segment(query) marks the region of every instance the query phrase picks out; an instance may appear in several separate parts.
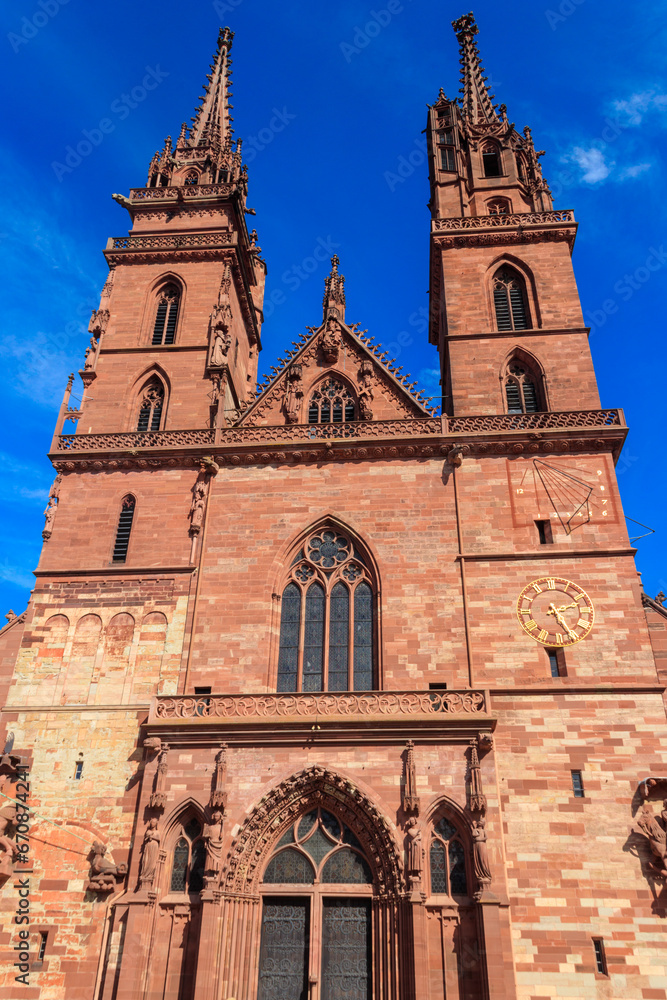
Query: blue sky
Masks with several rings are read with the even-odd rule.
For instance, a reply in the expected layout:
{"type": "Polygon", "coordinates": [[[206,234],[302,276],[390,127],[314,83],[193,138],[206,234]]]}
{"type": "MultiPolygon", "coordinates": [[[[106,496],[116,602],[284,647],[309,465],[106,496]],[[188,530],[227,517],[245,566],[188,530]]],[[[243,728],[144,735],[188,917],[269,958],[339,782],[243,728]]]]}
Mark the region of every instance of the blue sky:
{"type": "MultiPolygon", "coordinates": [[[[189,5],[174,2],[86,4],[81,0],[19,0],[2,12],[0,73],[7,99],[0,141],[0,260],[4,280],[0,351],[4,382],[0,403],[8,432],[0,449],[0,615],[25,608],[40,550],[43,512],[53,471],[45,457],[68,372],[82,367],[87,322],[106,275],[102,250],[108,237],[126,233],[129,218],[110,196],[144,184],[151,153],[192,114],[221,23],[233,28],[235,130],[247,143],[251,204],[268,269],[267,295],[281,290],[286,301],[267,312],[260,369],[266,371],[287,343],[320,318],[324,265],[301,281],[294,272],[322,240],[338,252],[347,281],[348,321],[358,321],[431,391],[437,391],[437,358],[422,329],[428,283],[428,181],[425,161],[397,183],[399,164],[419,161],[427,106],[442,87],[452,97],[459,91],[458,49],[449,23],[469,8],[440,0],[347,0],[327,6],[303,0],[219,0],[189,5]],[[106,117],[114,128],[68,173],[54,166],[106,117]],[[141,100],[124,101],[149,73],[157,83],[141,100]],[[269,130],[278,110],[285,124],[281,131],[269,130]]],[[[618,470],[625,513],[657,530],[639,543],[638,565],[648,594],[667,589],[664,421],[656,414],[665,379],[665,168],[667,1],[634,6],[615,0],[560,0],[551,4],[481,0],[475,6],[482,56],[498,100],[507,104],[511,121],[531,127],[559,208],[573,208],[581,227],[573,258],[604,406],[623,406],[631,431],[618,470]]]]}

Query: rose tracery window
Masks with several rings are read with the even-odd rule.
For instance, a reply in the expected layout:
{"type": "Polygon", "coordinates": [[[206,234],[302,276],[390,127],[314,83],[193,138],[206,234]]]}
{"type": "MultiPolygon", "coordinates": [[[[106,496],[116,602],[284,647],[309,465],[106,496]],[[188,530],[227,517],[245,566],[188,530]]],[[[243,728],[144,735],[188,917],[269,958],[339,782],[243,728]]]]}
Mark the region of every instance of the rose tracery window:
{"type": "Polygon", "coordinates": [[[360,843],[354,833],[332,813],[322,808],[315,808],[292,824],[277,844],[264,874],[262,925],[259,970],[259,1000],[305,1000],[308,980],[321,982],[321,1000],[370,1000],[372,987],[371,940],[371,898],[373,890],[373,875],[360,843]]]}
{"type": "Polygon", "coordinates": [[[206,858],[205,844],[202,838],[202,826],[196,818],[192,818],[181,830],[181,834],[173,848],[170,882],[170,891],[181,893],[198,893],[202,890],[206,858]]]}
{"type": "Polygon", "coordinates": [[[465,855],[465,851],[455,827],[444,817],[434,826],[430,848],[430,882],[432,894],[468,895],[465,855]]]}
{"type": "Polygon", "coordinates": [[[308,414],[308,420],[309,424],[333,422],[337,423],[353,421],[357,419],[357,406],[356,401],[348,388],[343,383],[332,377],[320,382],[310,398],[308,414]]]}
{"type": "Polygon", "coordinates": [[[164,386],[158,377],[152,377],[144,388],[140,405],[137,430],[141,432],[160,430],[164,405],[164,386]]]}
{"type": "Polygon", "coordinates": [[[541,411],[541,404],[538,380],[533,373],[524,365],[512,361],[508,367],[505,379],[505,395],[508,414],[519,413],[532,413],[541,411]]]}
{"type": "Polygon", "coordinates": [[[332,529],[325,529],[312,534],[294,559],[290,572],[290,579],[283,591],[278,670],[278,692],[359,691],[372,690],[374,681],[375,617],[375,596],[370,573],[364,559],[347,536],[332,529]]]}
{"type": "Polygon", "coordinates": [[[524,282],[519,273],[512,268],[504,265],[494,274],[493,290],[497,327],[499,331],[528,329],[530,326],[524,282]]]}
{"type": "Polygon", "coordinates": [[[152,339],[152,346],[174,344],[179,307],[180,297],[179,289],[174,285],[168,285],[161,292],[158,299],[152,339]]]}

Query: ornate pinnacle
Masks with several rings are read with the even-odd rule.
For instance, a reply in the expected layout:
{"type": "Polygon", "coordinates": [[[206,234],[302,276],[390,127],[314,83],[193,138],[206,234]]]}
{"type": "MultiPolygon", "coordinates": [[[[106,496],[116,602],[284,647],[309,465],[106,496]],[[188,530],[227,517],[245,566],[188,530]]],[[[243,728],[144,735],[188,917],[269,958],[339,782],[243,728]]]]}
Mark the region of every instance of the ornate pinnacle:
{"type": "Polygon", "coordinates": [[[338,270],[340,262],[338,255],[335,254],[331,259],[331,273],[325,280],[325,290],[323,302],[325,321],[330,311],[334,310],[340,319],[344,320],[345,302],[345,288],[344,290],[345,277],[339,274],[338,270]]]}
{"type": "Polygon", "coordinates": [[[497,115],[488,88],[475,38],[479,31],[472,12],[452,22],[460,47],[462,72],[461,77],[463,99],[462,100],[464,113],[473,124],[480,121],[496,121],[497,115]]]}

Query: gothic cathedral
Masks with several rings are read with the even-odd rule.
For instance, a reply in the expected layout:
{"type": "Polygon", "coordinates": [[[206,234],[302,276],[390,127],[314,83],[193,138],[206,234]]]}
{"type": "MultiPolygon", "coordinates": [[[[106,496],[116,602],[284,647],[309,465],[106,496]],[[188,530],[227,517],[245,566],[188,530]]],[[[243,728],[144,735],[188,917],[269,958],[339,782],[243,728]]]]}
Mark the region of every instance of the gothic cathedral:
{"type": "Polygon", "coordinates": [[[547,998],[666,998],[667,836],[664,680],[667,675],[667,609],[641,592],[614,470],[627,431],[622,410],[601,408],[571,260],[577,227],[572,211],[554,208],[529,128],[520,133],[488,94],[471,13],[453,23],[461,49],[462,97],[451,101],[441,89],[427,116],[430,193],[430,340],[440,354],[443,406],[436,410],[345,313],[345,280],[334,256],[316,324],[290,346],[270,378],[258,385],[266,265],[246,211],[248,176],[229,118],[230,30],[222,30],[197,116],[150,163],[146,185],[116,198],[131,218],[130,235],[108,240],[108,272],[82,369],[83,401],[72,407],[67,386],[49,455],[56,470],[29,608],[1,631],[4,753],[0,759],[0,877],[2,902],[0,996],[59,1000],[529,1000],[547,998]]]}

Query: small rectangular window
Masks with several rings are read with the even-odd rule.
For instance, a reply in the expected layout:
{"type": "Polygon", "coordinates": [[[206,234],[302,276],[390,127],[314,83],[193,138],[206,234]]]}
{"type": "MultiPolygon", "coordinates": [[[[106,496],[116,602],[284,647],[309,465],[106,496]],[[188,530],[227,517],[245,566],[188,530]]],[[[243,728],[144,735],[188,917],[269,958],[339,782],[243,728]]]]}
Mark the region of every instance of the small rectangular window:
{"type": "Polygon", "coordinates": [[[578,770],[571,771],[573,792],[575,797],[584,797],[584,789],[582,776],[582,772],[578,770]]]}
{"type": "Polygon", "coordinates": [[[455,144],[454,139],[454,133],[452,129],[447,129],[449,130],[438,132],[438,141],[440,144],[453,146],[455,144]]]}
{"type": "Polygon", "coordinates": [[[596,964],[596,971],[600,974],[606,976],[608,975],[608,971],[604,946],[604,942],[602,938],[595,938],[593,941],[596,964]]]}
{"type": "Polygon", "coordinates": [[[80,780],[82,776],[83,768],[83,761],[79,760],[75,762],[75,766],[74,779],[76,780],[80,780]]]}
{"type": "Polygon", "coordinates": [[[447,683],[443,682],[437,682],[433,683],[429,683],[429,690],[433,691],[442,690],[447,690],[447,683]]]}
{"type": "Polygon", "coordinates": [[[444,171],[455,172],[456,168],[455,161],[455,151],[453,147],[445,147],[441,149],[441,166],[444,171]]]}
{"type": "Polygon", "coordinates": [[[564,650],[560,648],[556,648],[552,649],[547,649],[547,653],[549,658],[551,677],[562,677],[567,676],[567,672],[565,658],[564,650]]]}
{"type": "Polygon", "coordinates": [[[537,520],[535,523],[537,528],[540,544],[553,544],[553,534],[550,520],[537,520]]]}
{"type": "Polygon", "coordinates": [[[47,944],[48,932],[40,932],[40,938],[38,950],[37,961],[41,962],[44,958],[45,953],[47,944]]]}

